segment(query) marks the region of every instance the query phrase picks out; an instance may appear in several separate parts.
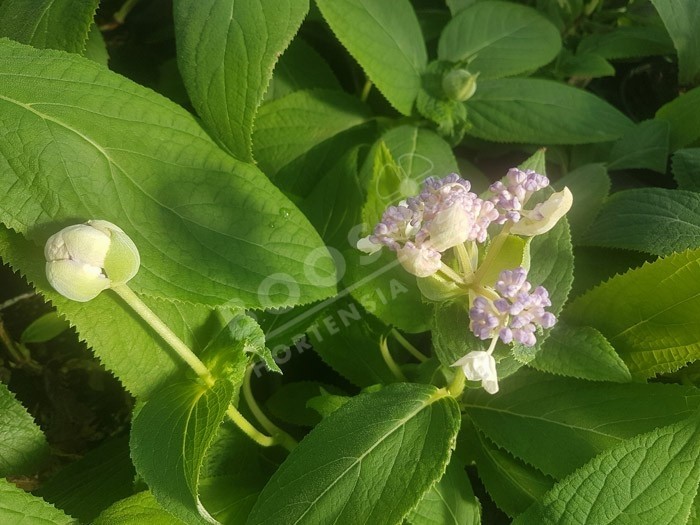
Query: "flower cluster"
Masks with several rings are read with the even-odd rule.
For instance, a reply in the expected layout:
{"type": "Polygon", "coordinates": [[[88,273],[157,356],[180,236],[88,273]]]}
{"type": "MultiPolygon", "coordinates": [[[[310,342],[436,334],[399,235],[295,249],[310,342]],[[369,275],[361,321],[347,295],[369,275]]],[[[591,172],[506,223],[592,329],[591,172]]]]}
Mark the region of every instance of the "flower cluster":
{"type": "Polygon", "coordinates": [[[442,252],[467,241],[474,241],[482,243],[487,239],[489,225],[498,218],[498,212],[492,202],[483,200],[470,190],[470,183],[454,173],[441,179],[427,178],[420,194],[387,209],[371,235],[358,241],[358,248],[368,253],[372,253],[384,246],[397,253],[398,259],[407,271],[419,277],[427,277],[437,272],[442,265],[442,252]]]}
{"type": "Polygon", "coordinates": [[[533,287],[527,279],[527,269],[523,267],[501,270],[497,282],[485,280],[493,265],[503,265],[503,257],[498,255],[510,235],[533,237],[551,230],[572,205],[572,193],[566,188],[559,192],[549,192],[546,198],[533,199],[538,204],[526,206],[535,193],[549,187],[549,178],[534,171],[512,168],[504,179],[489,186],[491,197],[482,199],[471,191],[470,183],[454,173],[443,178],[427,178],[420,194],[388,208],[371,234],[358,242],[358,248],[370,254],[385,247],[397,253],[398,260],[406,270],[420,278],[419,286],[425,297],[435,301],[451,300],[460,295],[470,295],[469,328],[478,339],[490,341],[488,349],[471,351],[451,366],[460,366],[467,379],[481,382],[483,389],[492,394],[499,390],[494,354],[498,341],[507,344],[517,343],[530,347],[536,344],[538,330],[550,328],[556,323],[555,315],[545,310],[552,305],[548,291],[542,286],[533,287]],[[488,244],[489,228],[493,223],[502,226],[488,244]],[[444,252],[454,247],[454,259],[443,261],[444,252]]]}
{"type": "Polygon", "coordinates": [[[545,311],[551,304],[547,290],[540,285],[530,294],[532,286],[527,280],[527,271],[523,268],[517,268],[513,270],[505,270],[501,272],[495,287],[498,297],[491,299],[481,296],[476,297],[469,312],[471,322],[470,327],[474,334],[482,340],[492,339],[496,336],[507,345],[514,341],[527,346],[534,346],[536,342],[535,332],[538,327],[549,328],[555,324],[556,320],[553,314],[545,311]]]}

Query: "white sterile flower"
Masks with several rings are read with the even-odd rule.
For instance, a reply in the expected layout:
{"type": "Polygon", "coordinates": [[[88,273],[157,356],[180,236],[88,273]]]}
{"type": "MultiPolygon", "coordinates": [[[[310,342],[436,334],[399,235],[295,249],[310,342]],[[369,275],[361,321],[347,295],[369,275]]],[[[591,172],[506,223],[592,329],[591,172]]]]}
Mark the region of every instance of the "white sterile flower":
{"type": "Polygon", "coordinates": [[[492,355],[486,351],[472,351],[457,361],[452,366],[460,366],[467,379],[474,381],[481,380],[481,385],[488,393],[493,394],[497,393],[499,389],[497,380],[496,363],[492,355]]]}
{"type": "Polygon", "coordinates": [[[521,211],[521,220],[512,226],[511,232],[518,235],[531,236],[539,235],[545,233],[553,228],[560,219],[568,212],[572,205],[573,201],[573,196],[568,188],[565,187],[562,191],[553,194],[545,201],[537,205],[531,210],[521,211]]]}
{"type": "Polygon", "coordinates": [[[372,235],[361,238],[357,241],[356,246],[359,250],[370,255],[375,253],[382,249],[383,245],[382,244],[374,243],[371,239],[372,235]]]}
{"type": "Polygon", "coordinates": [[[87,223],[66,227],[49,238],[45,244],[46,272],[49,283],[62,295],[70,299],[82,302],[89,301],[113,284],[122,284],[131,279],[137,272],[140,264],[140,257],[137,249],[133,242],[119,227],[107,221],[94,220],[87,223]]]}
{"type": "Polygon", "coordinates": [[[471,233],[472,225],[474,221],[472,215],[469,214],[461,202],[457,201],[451,205],[437,212],[426,228],[430,235],[430,242],[432,247],[437,251],[441,252],[465,242],[471,233]]]}
{"type": "Polygon", "coordinates": [[[403,247],[397,250],[398,259],[402,266],[410,273],[419,277],[427,277],[437,272],[441,266],[441,254],[437,251],[424,244],[420,246],[408,241],[403,247]]]}

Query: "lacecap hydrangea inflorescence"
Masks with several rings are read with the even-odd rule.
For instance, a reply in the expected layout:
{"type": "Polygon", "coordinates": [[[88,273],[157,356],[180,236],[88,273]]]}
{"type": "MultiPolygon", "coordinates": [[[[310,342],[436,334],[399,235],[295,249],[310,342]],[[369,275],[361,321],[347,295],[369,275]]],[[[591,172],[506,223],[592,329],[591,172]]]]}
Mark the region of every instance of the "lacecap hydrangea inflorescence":
{"type": "Polygon", "coordinates": [[[530,347],[537,343],[537,335],[541,330],[551,328],[556,322],[555,316],[546,309],[551,306],[548,290],[541,286],[534,287],[527,279],[529,263],[515,268],[502,268],[495,282],[488,282],[489,267],[498,262],[498,254],[508,236],[515,235],[528,238],[548,232],[569,211],[573,200],[571,192],[566,188],[558,192],[549,191],[550,182],[547,177],[532,170],[509,169],[504,180],[492,183],[486,196],[481,197],[471,191],[470,183],[454,173],[442,178],[431,177],[425,180],[419,194],[387,208],[371,234],[357,242],[358,249],[370,254],[385,248],[395,252],[401,265],[418,278],[425,296],[431,300],[451,300],[460,295],[469,297],[469,328],[476,337],[490,343],[487,349],[472,351],[452,365],[461,367],[468,380],[479,380],[490,394],[498,391],[496,363],[492,354],[499,340],[506,344],[516,343],[530,347]],[[534,195],[546,191],[551,194],[545,199],[533,199],[534,195]]]}

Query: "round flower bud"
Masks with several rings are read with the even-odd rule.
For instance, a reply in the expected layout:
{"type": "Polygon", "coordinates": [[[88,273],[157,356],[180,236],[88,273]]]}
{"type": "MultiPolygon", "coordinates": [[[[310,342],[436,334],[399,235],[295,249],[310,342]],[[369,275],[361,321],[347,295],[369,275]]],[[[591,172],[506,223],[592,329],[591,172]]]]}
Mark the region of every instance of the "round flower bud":
{"type": "Polygon", "coordinates": [[[459,102],[464,102],[473,96],[477,88],[477,80],[479,73],[473,74],[464,69],[455,69],[446,74],[442,80],[442,85],[445,95],[451,100],[459,102]]]}
{"type": "Polygon", "coordinates": [[[94,298],[103,290],[108,288],[113,284],[123,284],[135,275],[140,265],[140,257],[137,249],[133,242],[119,227],[107,221],[94,220],[87,223],[67,227],[50,237],[45,244],[46,271],[48,280],[52,287],[62,295],[76,301],[85,302],[94,298]]]}

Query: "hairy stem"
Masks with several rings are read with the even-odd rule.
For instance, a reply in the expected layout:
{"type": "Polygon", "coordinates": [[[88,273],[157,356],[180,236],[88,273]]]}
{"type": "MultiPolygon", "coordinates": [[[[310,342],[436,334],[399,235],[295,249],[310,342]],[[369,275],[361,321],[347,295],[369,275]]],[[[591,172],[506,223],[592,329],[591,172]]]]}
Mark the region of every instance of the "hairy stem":
{"type": "Polygon", "coordinates": [[[389,351],[386,337],[382,337],[379,344],[382,357],[387,365],[394,375],[399,381],[407,381],[407,379],[403,373],[394,360],[389,351]]]}
{"type": "Polygon", "coordinates": [[[392,328],[391,333],[398,342],[413,356],[419,361],[424,362],[429,359],[422,353],[403,336],[396,328],[392,328]]]}

